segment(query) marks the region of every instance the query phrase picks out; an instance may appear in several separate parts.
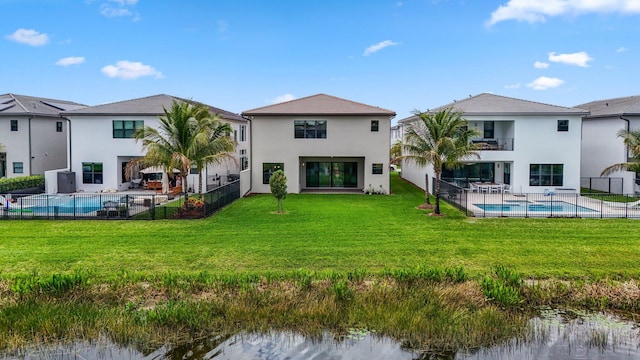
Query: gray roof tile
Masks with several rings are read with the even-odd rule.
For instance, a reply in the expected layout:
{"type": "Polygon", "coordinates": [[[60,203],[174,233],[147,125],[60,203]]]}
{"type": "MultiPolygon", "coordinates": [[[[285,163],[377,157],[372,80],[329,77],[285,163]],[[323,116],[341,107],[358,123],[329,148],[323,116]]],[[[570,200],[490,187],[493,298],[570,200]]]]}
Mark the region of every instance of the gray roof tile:
{"type": "Polygon", "coordinates": [[[46,98],[14,94],[9,93],[0,95],[0,115],[29,115],[52,116],[59,116],[62,111],[86,107],[86,105],[70,101],[46,98]]]}
{"type": "Polygon", "coordinates": [[[640,96],[627,96],[629,97],[624,97],[600,100],[590,102],[575,106],[578,108],[585,109],[591,113],[585,118],[590,118],[614,116],[633,115],[640,115],[640,96]]]}
{"type": "MultiPolygon", "coordinates": [[[[466,116],[489,116],[493,115],[502,116],[545,115],[587,115],[586,111],[579,108],[572,108],[553,105],[536,102],[486,93],[482,93],[475,96],[471,96],[462,100],[456,101],[449,104],[428,110],[428,112],[434,113],[447,108],[452,108],[466,116]]],[[[399,121],[410,121],[416,117],[412,116],[399,121]]]]}
{"type": "Polygon", "coordinates": [[[257,108],[245,111],[241,114],[249,116],[262,115],[359,115],[382,116],[396,116],[395,112],[393,111],[340,98],[324,94],[318,94],[310,96],[272,105],[257,108]]]}
{"type": "MultiPolygon", "coordinates": [[[[175,101],[180,102],[199,103],[194,101],[168,95],[164,94],[159,94],[151,96],[88,107],[82,109],[63,112],[65,116],[93,115],[104,116],[117,116],[121,115],[130,116],[164,116],[163,108],[169,109],[175,101]]],[[[231,112],[205,104],[202,104],[208,107],[213,114],[217,114],[222,117],[228,120],[234,120],[242,121],[246,120],[239,115],[231,112]]]]}

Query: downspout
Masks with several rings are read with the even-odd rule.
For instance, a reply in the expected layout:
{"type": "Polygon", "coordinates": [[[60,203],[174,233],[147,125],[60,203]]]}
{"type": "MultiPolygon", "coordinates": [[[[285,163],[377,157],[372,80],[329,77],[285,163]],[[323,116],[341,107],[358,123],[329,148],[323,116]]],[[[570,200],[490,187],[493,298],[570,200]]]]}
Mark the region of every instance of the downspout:
{"type": "MultiPolygon", "coordinates": [[[[630,130],[630,120],[626,118],[623,117],[623,115],[620,115],[619,118],[624,121],[626,122],[626,132],[628,133],[630,130]]],[[[629,162],[629,150],[625,145],[625,162],[629,162]]],[[[638,175],[634,174],[634,178],[632,182],[633,185],[634,183],[634,186],[632,186],[632,191],[635,192],[635,187],[636,181],[635,177],[638,175]]],[[[624,185],[624,179],[623,181],[623,187],[624,185]]],[[[624,194],[624,189],[623,192],[624,194]]]]}
{"type": "Polygon", "coordinates": [[[253,157],[253,140],[252,121],[250,117],[245,117],[245,116],[241,114],[241,117],[248,121],[249,123],[249,147],[250,165],[250,169],[249,188],[246,194],[244,195],[251,193],[252,189],[253,171],[254,173],[253,162],[254,158],[253,157]]]}
{"type": "Polygon", "coordinates": [[[29,159],[29,176],[33,176],[32,167],[32,163],[33,159],[32,154],[32,146],[31,125],[31,121],[34,117],[34,115],[32,115],[28,117],[28,139],[29,151],[28,155],[29,159]]]}
{"type": "Polygon", "coordinates": [[[67,130],[68,128],[67,141],[67,147],[68,149],[67,154],[68,152],[67,161],[67,165],[68,171],[72,172],[72,161],[71,140],[71,123],[70,119],[63,117],[65,116],[59,115],[61,119],[63,119],[67,121],[68,125],[67,130]]]}

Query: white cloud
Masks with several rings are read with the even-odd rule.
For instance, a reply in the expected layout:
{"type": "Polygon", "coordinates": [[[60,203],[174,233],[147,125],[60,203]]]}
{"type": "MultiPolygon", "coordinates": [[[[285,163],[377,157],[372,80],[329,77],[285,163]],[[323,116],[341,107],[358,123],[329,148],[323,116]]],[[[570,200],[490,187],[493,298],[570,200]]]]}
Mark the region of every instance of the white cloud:
{"type": "Polygon", "coordinates": [[[76,57],[73,56],[64,58],[58,60],[55,64],[59,66],[63,66],[66,67],[72,65],[77,65],[81,64],[85,62],[85,57],[76,57]]]}
{"type": "Polygon", "coordinates": [[[521,87],[521,84],[519,83],[515,83],[517,84],[509,84],[504,86],[505,89],[517,89],[521,87]]]}
{"type": "Polygon", "coordinates": [[[569,65],[574,65],[582,67],[587,67],[589,66],[588,62],[594,60],[588,54],[587,52],[584,51],[575,53],[567,54],[557,54],[557,55],[553,52],[548,53],[548,60],[552,62],[556,62],[563,63],[569,65]]]}
{"type": "Polygon", "coordinates": [[[578,15],[590,13],[607,13],[636,14],[640,13],[640,1],[636,0],[509,0],[506,4],[501,6],[491,14],[491,18],[487,22],[488,26],[494,25],[498,22],[512,20],[523,21],[531,23],[540,22],[545,22],[548,17],[552,17],[566,15],[578,15]]]}
{"type": "Polygon", "coordinates": [[[41,46],[46,44],[49,42],[49,38],[47,34],[39,32],[33,29],[28,29],[20,28],[10,35],[7,35],[6,38],[12,41],[25,44],[32,46],[41,46]]]}
{"type": "Polygon", "coordinates": [[[128,9],[124,8],[115,8],[110,6],[104,3],[101,7],[101,14],[107,17],[131,16],[132,14],[128,9]]]}
{"type": "Polygon", "coordinates": [[[534,64],[534,67],[538,69],[547,69],[549,67],[549,63],[542,62],[538,61],[537,60],[534,64]]]}
{"type": "Polygon", "coordinates": [[[295,96],[289,93],[288,93],[286,94],[285,94],[278,96],[272,100],[271,101],[272,104],[274,104],[295,100],[296,98],[295,96]]]}
{"type": "Polygon", "coordinates": [[[543,76],[536,79],[532,82],[526,85],[526,86],[535,90],[546,90],[550,88],[554,88],[561,85],[565,82],[558,78],[552,78],[543,76]]]}
{"type": "Polygon", "coordinates": [[[377,44],[370,46],[366,48],[363,54],[364,56],[368,56],[385,48],[390,46],[394,46],[399,44],[399,43],[391,41],[392,40],[386,40],[377,44]]]}
{"type": "Polygon", "coordinates": [[[128,80],[146,76],[153,76],[156,78],[162,78],[164,77],[161,72],[150,66],[139,62],[132,62],[124,60],[125,61],[119,61],[114,65],[109,65],[105,66],[101,69],[102,73],[109,77],[115,78],[119,78],[128,80]]]}
{"type": "Polygon", "coordinates": [[[137,0],[111,0],[109,1],[117,3],[121,6],[134,5],[139,1],[137,0]]]}
{"type": "Polygon", "coordinates": [[[617,49],[616,52],[619,53],[626,52],[630,49],[623,47],[621,47],[617,49]]]}

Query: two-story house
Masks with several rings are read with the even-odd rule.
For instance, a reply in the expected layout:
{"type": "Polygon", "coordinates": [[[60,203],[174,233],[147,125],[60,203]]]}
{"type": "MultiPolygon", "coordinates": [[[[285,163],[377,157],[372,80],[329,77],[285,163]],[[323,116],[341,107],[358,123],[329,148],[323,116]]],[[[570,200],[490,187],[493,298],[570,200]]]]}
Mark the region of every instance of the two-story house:
{"type": "Polygon", "coordinates": [[[324,94],[319,94],[308,97],[245,111],[241,114],[251,120],[253,155],[251,159],[252,175],[251,193],[270,193],[269,178],[275,170],[283,170],[287,178],[288,193],[295,193],[318,190],[325,191],[361,191],[371,188],[389,193],[389,173],[390,122],[396,113],[392,111],[324,94]]]}
{"type": "Polygon", "coordinates": [[[58,115],[61,111],[81,108],[85,106],[71,101],[51,99],[38,97],[10,94],[0,95],[0,144],[4,147],[0,151],[0,177],[13,177],[35,175],[43,175],[45,171],[66,168],[68,159],[67,137],[68,131],[68,121],[58,115]]]}
{"type": "Polygon", "coordinates": [[[640,178],[637,173],[626,171],[621,171],[611,174],[604,179],[600,178],[602,171],[609,166],[630,161],[630,155],[622,139],[618,134],[621,130],[626,130],[636,131],[640,130],[640,96],[625,97],[599,100],[575,106],[590,112],[582,119],[582,134],[583,138],[582,147],[581,172],[584,187],[607,192],[628,194],[638,192],[640,188],[636,185],[640,182],[640,178]]]}
{"type": "MultiPolygon", "coordinates": [[[[162,94],[153,96],[88,107],[79,110],[62,112],[62,115],[70,119],[72,128],[71,137],[71,152],[72,156],[70,169],[75,175],[77,190],[94,192],[108,189],[125,190],[137,185],[131,181],[141,179],[143,175],[139,173],[140,169],[133,170],[127,166],[129,162],[145,155],[141,143],[133,138],[134,131],[145,126],[159,127],[159,117],[165,116],[164,109],[170,109],[174,102],[191,101],[167,95],[162,94]],[[127,174],[127,170],[134,173],[127,174]]],[[[208,180],[206,184],[223,182],[232,177],[239,176],[244,172],[248,178],[249,136],[248,122],[237,114],[207,105],[212,114],[216,114],[225,122],[231,124],[234,132],[229,136],[234,136],[237,142],[236,162],[228,161],[222,164],[209,166],[201,178],[208,180]]],[[[195,191],[199,188],[197,172],[192,171],[188,178],[188,187],[195,191]]]]}
{"type": "MultiPolygon", "coordinates": [[[[461,169],[444,169],[442,176],[443,180],[455,183],[469,189],[473,183],[492,183],[506,185],[509,190],[515,193],[540,193],[560,188],[569,191],[580,192],[580,166],[581,118],[588,113],[581,109],[564,107],[484,93],[429,110],[432,114],[448,107],[460,113],[468,122],[468,127],[477,130],[479,136],[471,140],[480,146],[479,159],[467,162],[461,169]]],[[[425,172],[433,179],[434,174],[431,166],[423,168],[405,161],[402,168],[402,177],[424,188],[425,184],[425,172]]],[[[412,116],[400,121],[403,127],[410,126],[418,117],[412,116]]]]}

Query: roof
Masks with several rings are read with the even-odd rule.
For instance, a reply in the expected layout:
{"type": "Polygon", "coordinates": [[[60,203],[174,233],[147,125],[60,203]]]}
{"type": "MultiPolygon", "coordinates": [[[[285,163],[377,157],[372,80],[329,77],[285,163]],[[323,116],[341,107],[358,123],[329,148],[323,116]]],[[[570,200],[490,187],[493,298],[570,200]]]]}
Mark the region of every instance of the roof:
{"type": "Polygon", "coordinates": [[[591,113],[585,118],[592,118],[613,116],[636,115],[640,115],[640,96],[627,96],[629,97],[624,97],[600,100],[595,101],[575,106],[588,111],[591,113]]]}
{"type": "MultiPolygon", "coordinates": [[[[128,100],[88,107],[81,109],[63,112],[65,116],[93,115],[100,116],[165,116],[164,109],[169,109],[174,102],[178,102],[199,103],[194,101],[168,95],[164,94],[159,94],[151,96],[128,100]]],[[[220,116],[228,120],[233,120],[246,121],[240,115],[218,108],[206,104],[202,104],[210,108],[211,112],[220,116]]]]}
{"type": "Polygon", "coordinates": [[[328,95],[324,94],[317,94],[311,96],[245,111],[241,114],[248,116],[261,115],[347,115],[352,116],[359,115],[382,116],[394,116],[397,114],[393,111],[328,95]]]}
{"type": "Polygon", "coordinates": [[[78,109],[81,108],[86,107],[86,105],[70,101],[22,95],[9,93],[0,95],[0,115],[29,115],[52,116],[59,116],[61,111],[78,109]]]}
{"type": "MultiPolygon", "coordinates": [[[[579,108],[564,107],[525,100],[486,93],[483,93],[430,110],[426,112],[434,113],[447,108],[451,108],[455,111],[460,112],[466,116],[473,116],[477,115],[484,116],[512,116],[535,115],[585,115],[589,112],[579,108]]],[[[412,116],[399,121],[401,122],[412,120],[416,116],[412,116]]]]}

